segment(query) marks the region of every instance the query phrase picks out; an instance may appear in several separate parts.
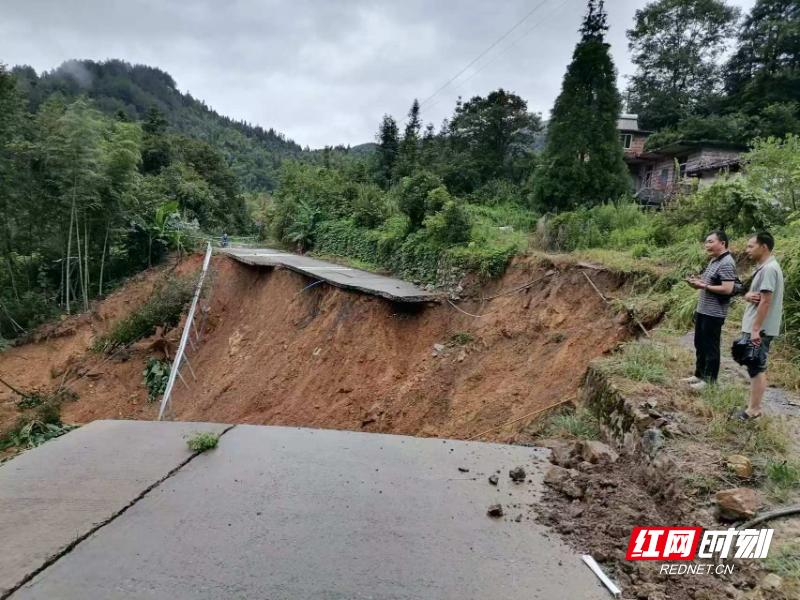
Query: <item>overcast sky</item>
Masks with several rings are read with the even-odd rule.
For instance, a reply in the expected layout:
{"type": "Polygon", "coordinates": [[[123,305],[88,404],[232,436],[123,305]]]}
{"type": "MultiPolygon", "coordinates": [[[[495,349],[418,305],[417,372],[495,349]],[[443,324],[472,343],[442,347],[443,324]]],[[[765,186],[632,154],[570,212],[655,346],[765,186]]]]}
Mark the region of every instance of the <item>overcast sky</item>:
{"type": "MultiPolygon", "coordinates": [[[[423,119],[437,124],[451,113],[457,96],[483,95],[501,86],[526,98],[531,110],[549,113],[577,38],[586,0],[427,0],[74,0],[0,0],[0,62],[31,65],[39,72],[52,69],[65,60],[117,58],[158,67],[170,73],[183,91],[189,91],[224,115],[277,129],[301,144],[317,148],[327,144],[371,142],[382,115],[387,112],[401,120],[414,98],[426,99],[534,8],[542,4],[527,20],[445,90],[423,106],[423,119]],[[499,57],[456,90],[457,86],[503,51],[499,57]]],[[[610,24],[609,40],[621,78],[631,72],[624,31],[631,26],[635,10],[644,6],[647,0],[607,0],[610,24]]],[[[748,10],[756,0],[728,0],[748,10]]]]}

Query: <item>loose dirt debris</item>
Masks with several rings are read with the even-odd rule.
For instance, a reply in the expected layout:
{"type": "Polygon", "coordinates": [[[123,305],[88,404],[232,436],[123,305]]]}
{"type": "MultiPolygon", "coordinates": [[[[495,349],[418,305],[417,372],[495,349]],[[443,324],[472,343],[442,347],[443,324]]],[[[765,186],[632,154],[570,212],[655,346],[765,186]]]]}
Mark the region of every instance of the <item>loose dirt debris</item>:
{"type": "MultiPolygon", "coordinates": [[[[549,469],[559,476],[544,477],[548,488],[530,512],[541,523],[561,534],[579,553],[591,555],[621,588],[625,599],[664,600],[721,600],[725,599],[790,600],[782,590],[766,589],[761,582],[766,575],[758,560],[726,560],[725,564],[736,564],[733,575],[691,576],[663,575],[659,573],[661,561],[624,561],[633,528],[639,526],[700,526],[713,529],[727,529],[730,525],[719,522],[711,508],[702,506],[683,494],[680,485],[668,485],[669,474],[659,473],[658,458],[655,464],[623,452],[616,461],[606,461],[596,464],[583,460],[580,442],[572,444],[557,440],[541,440],[553,449],[550,461],[558,463],[549,469]]],[[[696,564],[710,564],[711,559],[695,559],[696,564]]]]}

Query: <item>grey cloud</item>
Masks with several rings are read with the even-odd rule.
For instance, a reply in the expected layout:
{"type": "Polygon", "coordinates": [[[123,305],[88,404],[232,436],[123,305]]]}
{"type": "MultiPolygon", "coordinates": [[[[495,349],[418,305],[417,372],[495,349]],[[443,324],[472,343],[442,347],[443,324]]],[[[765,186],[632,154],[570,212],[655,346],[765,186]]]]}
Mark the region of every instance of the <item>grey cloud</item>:
{"type": "MultiPolygon", "coordinates": [[[[38,70],[49,70],[72,58],[116,58],[157,66],[169,72],[180,86],[226,115],[277,129],[305,146],[371,141],[381,116],[388,112],[401,119],[415,97],[424,100],[535,6],[541,0],[467,1],[379,0],[131,0],[4,0],[0,31],[0,62],[31,65],[38,70]]],[[[548,0],[537,12],[447,90],[423,108],[423,119],[437,124],[451,113],[457,96],[483,95],[501,86],[528,99],[530,109],[547,113],[557,93],[576,41],[585,1],[572,0],[457,91],[452,89],[561,4],[562,0],[548,0]]],[[[609,38],[621,77],[631,72],[625,35],[636,9],[644,6],[645,0],[612,0],[607,2],[611,27],[609,38]]],[[[755,0],[736,0],[736,4],[749,8],[755,0]]]]}

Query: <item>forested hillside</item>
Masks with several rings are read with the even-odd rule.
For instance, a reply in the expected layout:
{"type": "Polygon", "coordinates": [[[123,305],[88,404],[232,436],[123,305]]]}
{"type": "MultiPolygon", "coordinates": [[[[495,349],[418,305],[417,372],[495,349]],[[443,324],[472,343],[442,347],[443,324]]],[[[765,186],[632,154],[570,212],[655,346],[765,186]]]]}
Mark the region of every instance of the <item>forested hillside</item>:
{"type": "Polygon", "coordinates": [[[11,72],[17,76],[20,89],[29,100],[31,110],[35,112],[50,98],[60,98],[69,104],[84,95],[91,99],[95,108],[107,116],[133,122],[144,120],[147,110],[154,105],[166,116],[170,132],[208,143],[221,151],[243,189],[250,191],[270,191],[277,185],[279,169],[284,160],[300,158],[303,150],[298,144],[272,129],[268,130],[220,115],[202,101],[180,91],[177,84],[169,74],[155,67],[130,64],[120,60],[97,62],[89,60],[70,60],[53,70],[39,75],[29,66],[15,66],[11,72]]]}
{"type": "Polygon", "coordinates": [[[162,259],[170,250],[190,250],[196,232],[250,232],[252,226],[237,176],[221,151],[212,145],[182,135],[170,134],[167,119],[154,103],[145,113],[143,122],[130,122],[125,113],[109,116],[98,110],[91,99],[56,92],[31,103],[14,76],[0,63],[0,340],[16,337],[48,317],[62,311],[87,310],[92,298],[107,291],[109,285],[162,259]]]}

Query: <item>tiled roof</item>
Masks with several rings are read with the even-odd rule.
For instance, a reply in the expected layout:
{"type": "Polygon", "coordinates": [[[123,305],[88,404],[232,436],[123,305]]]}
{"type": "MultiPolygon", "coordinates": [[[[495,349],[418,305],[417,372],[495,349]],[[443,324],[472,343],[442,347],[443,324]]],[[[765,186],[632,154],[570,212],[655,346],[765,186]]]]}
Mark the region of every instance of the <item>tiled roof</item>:
{"type": "Polygon", "coordinates": [[[741,162],[741,156],[734,156],[732,157],[718,158],[716,159],[705,161],[687,170],[687,174],[697,173],[710,170],[715,170],[737,165],[741,162]]]}

